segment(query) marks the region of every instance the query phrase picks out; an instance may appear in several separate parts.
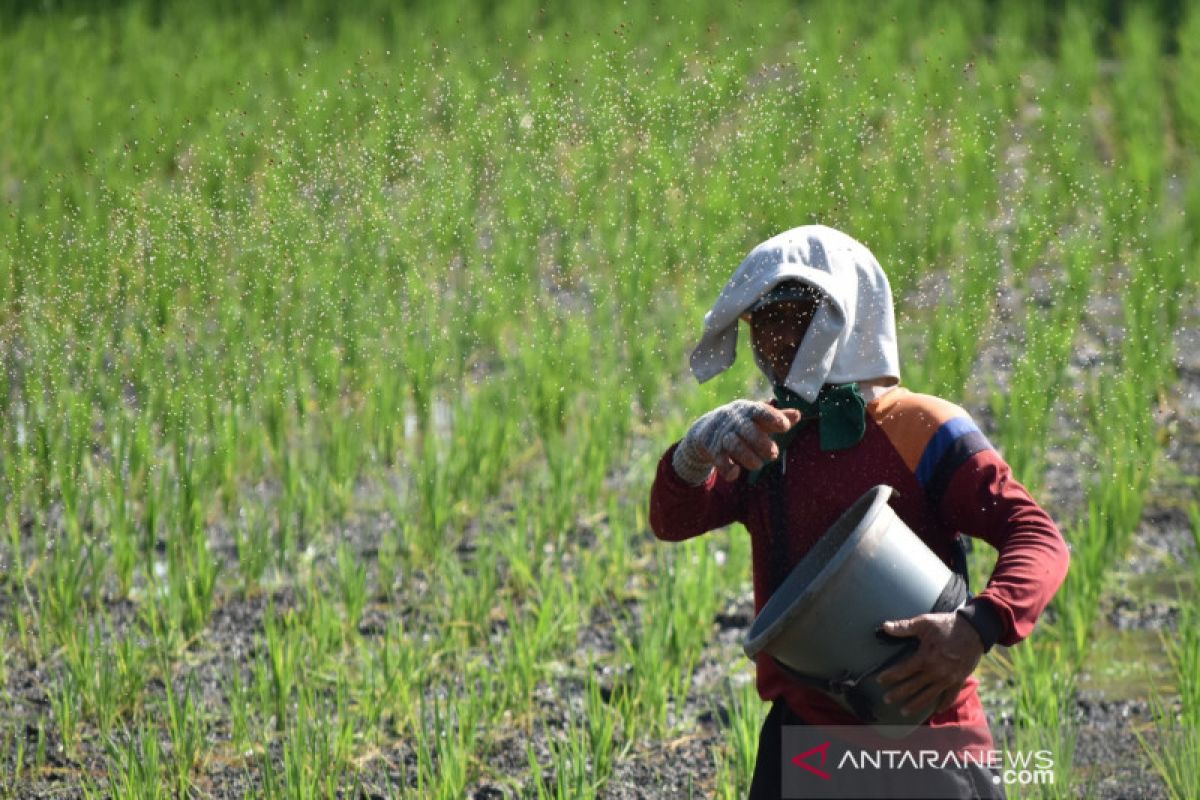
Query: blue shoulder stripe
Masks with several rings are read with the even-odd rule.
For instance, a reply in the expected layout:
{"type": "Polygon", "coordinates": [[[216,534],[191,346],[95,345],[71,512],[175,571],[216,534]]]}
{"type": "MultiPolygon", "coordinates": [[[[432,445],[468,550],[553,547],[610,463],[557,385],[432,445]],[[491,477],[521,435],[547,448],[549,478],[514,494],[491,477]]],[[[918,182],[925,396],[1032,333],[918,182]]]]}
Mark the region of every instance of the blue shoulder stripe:
{"type": "Polygon", "coordinates": [[[958,416],[944,422],[931,438],[922,455],[916,471],[916,478],[922,487],[928,489],[936,474],[948,472],[942,462],[948,457],[955,462],[955,468],[972,455],[991,446],[970,417],[958,416]]]}

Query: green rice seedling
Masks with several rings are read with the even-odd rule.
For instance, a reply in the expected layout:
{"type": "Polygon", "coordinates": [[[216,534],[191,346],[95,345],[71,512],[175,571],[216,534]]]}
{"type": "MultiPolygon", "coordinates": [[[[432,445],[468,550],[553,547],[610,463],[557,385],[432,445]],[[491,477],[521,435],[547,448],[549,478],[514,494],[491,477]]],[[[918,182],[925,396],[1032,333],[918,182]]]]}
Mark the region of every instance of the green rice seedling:
{"type": "Polygon", "coordinates": [[[34,752],[33,766],[35,770],[40,770],[44,768],[47,762],[47,727],[46,718],[43,716],[39,718],[37,729],[37,737],[34,752]]]}
{"type": "Polygon", "coordinates": [[[996,423],[996,436],[1013,471],[1036,493],[1046,468],[1044,461],[1052,423],[1063,393],[1066,370],[1094,272],[1094,250],[1082,243],[1068,242],[1062,251],[1068,267],[1052,288],[1053,303],[1044,310],[1031,303],[1024,323],[1025,347],[1014,368],[1007,390],[1003,394],[993,388],[990,400],[996,423]]]}
{"type": "MultiPolygon", "coordinates": [[[[447,619],[453,627],[453,634],[460,638],[465,648],[479,645],[489,624],[489,618],[496,604],[500,578],[496,570],[487,565],[494,562],[484,555],[484,551],[495,551],[491,545],[484,545],[480,552],[470,557],[470,563],[464,563],[454,552],[444,552],[438,557],[439,572],[443,577],[447,594],[447,619]]],[[[536,611],[540,617],[560,611],[560,607],[541,608],[536,611]]],[[[537,635],[548,636],[552,633],[547,622],[538,627],[537,635]]],[[[549,580],[543,588],[551,592],[561,584],[549,580]]]]}
{"type": "Polygon", "coordinates": [[[673,697],[680,697],[679,691],[690,684],[694,660],[683,663],[669,659],[667,642],[661,637],[666,630],[661,625],[652,635],[627,638],[622,634],[618,635],[619,652],[632,666],[627,682],[618,687],[616,704],[622,715],[624,737],[631,738],[645,736],[662,736],[668,729],[670,703],[673,697]]]}
{"type": "Polygon", "coordinates": [[[575,645],[580,625],[580,605],[579,588],[570,578],[568,572],[575,565],[561,562],[546,564],[547,574],[541,582],[542,590],[534,607],[535,612],[532,621],[531,642],[537,651],[545,656],[550,656],[567,651],[575,645]]]}
{"type": "MultiPolygon", "coordinates": [[[[140,628],[147,633],[147,645],[152,653],[160,657],[164,655],[175,657],[186,648],[187,643],[178,627],[174,624],[170,606],[167,602],[143,602],[137,606],[138,621],[140,628]]],[[[162,567],[158,564],[158,570],[150,572],[145,580],[151,591],[156,592],[159,597],[165,597],[166,593],[160,583],[155,582],[161,580],[156,573],[161,571],[162,567]]]]}
{"type": "Polygon", "coordinates": [[[415,465],[418,469],[416,489],[419,502],[420,535],[419,540],[422,554],[427,556],[435,552],[441,547],[443,539],[443,528],[447,519],[447,510],[450,504],[447,464],[435,436],[425,433],[420,442],[420,461],[415,465]]]}
{"type": "Polygon", "coordinates": [[[920,358],[908,358],[906,380],[918,391],[953,397],[960,396],[970,374],[991,313],[992,301],[999,278],[994,262],[988,264],[988,250],[981,247],[982,253],[974,263],[967,263],[952,271],[948,281],[950,296],[935,309],[928,324],[929,351],[920,358]]]}
{"type": "Polygon", "coordinates": [[[717,796],[729,799],[743,797],[749,789],[757,757],[759,734],[763,720],[765,707],[757,694],[753,680],[744,674],[741,680],[734,679],[725,682],[724,701],[717,718],[724,716],[727,720],[727,728],[723,733],[721,744],[716,754],[716,786],[717,796]]]}
{"type": "Polygon", "coordinates": [[[1073,545],[1072,566],[1057,604],[1063,611],[1069,637],[1079,658],[1085,652],[1105,576],[1114,561],[1126,551],[1142,512],[1143,501],[1159,446],[1149,430],[1151,420],[1146,389],[1139,377],[1125,372],[1095,390],[1092,426],[1097,439],[1111,441],[1099,466],[1096,478],[1087,489],[1087,514],[1067,531],[1073,545]]]}
{"type": "Polygon", "coordinates": [[[209,428],[219,436],[219,463],[217,470],[222,502],[226,514],[232,514],[237,504],[239,493],[238,481],[239,475],[239,460],[238,455],[243,446],[240,437],[241,431],[238,407],[234,398],[230,398],[218,407],[213,396],[209,395],[207,399],[209,404],[209,428]]]}
{"type": "Polygon", "coordinates": [[[1066,531],[1075,548],[1072,555],[1072,567],[1065,581],[1057,605],[1061,610],[1063,627],[1077,659],[1081,662],[1087,651],[1098,610],[1098,601],[1104,585],[1104,577],[1116,552],[1115,531],[1116,524],[1109,510],[1099,501],[1089,500],[1087,517],[1066,531]]]}
{"type": "MultiPolygon", "coordinates": [[[[672,702],[681,709],[690,691],[692,674],[721,600],[720,593],[712,591],[718,573],[710,542],[697,540],[678,547],[672,555],[656,554],[657,572],[669,577],[656,583],[646,598],[640,627],[630,636],[618,631],[619,650],[632,666],[630,692],[619,705],[623,712],[627,737],[635,733],[630,725],[647,725],[653,735],[660,735],[668,727],[668,715],[672,702]]],[[[683,724],[683,719],[675,719],[674,725],[683,724]]]]}
{"type": "MultiPolygon", "coordinates": [[[[1138,733],[1139,741],[1146,756],[1163,781],[1172,800],[1194,797],[1196,775],[1200,769],[1200,602],[1194,593],[1181,592],[1180,615],[1176,631],[1170,635],[1162,634],[1163,643],[1174,677],[1176,700],[1164,692],[1156,691],[1152,698],[1154,739],[1138,733]]],[[[1196,547],[1189,559],[1195,577],[1200,580],[1200,506],[1193,502],[1189,507],[1191,531],[1196,547]]]]}
{"type": "Polygon", "coordinates": [[[155,483],[152,478],[148,478],[142,502],[141,548],[143,557],[148,565],[152,558],[159,540],[159,529],[164,501],[167,491],[167,472],[161,469],[158,473],[159,480],[155,483]]]}
{"type": "Polygon", "coordinates": [[[18,508],[14,505],[9,505],[5,510],[5,530],[7,541],[7,566],[3,577],[10,591],[15,595],[24,594],[27,590],[27,574],[23,552],[22,536],[18,508]]]}
{"type": "Polygon", "coordinates": [[[1192,558],[1193,571],[1200,571],[1200,503],[1196,502],[1189,503],[1188,514],[1193,544],[1195,549],[1192,558]]]}
{"type": "Polygon", "coordinates": [[[171,778],[178,796],[186,796],[193,783],[193,775],[201,766],[206,755],[208,724],[198,694],[194,674],[187,675],[182,694],[175,689],[169,664],[164,662],[161,666],[165,690],[162,711],[168,737],[171,744],[170,761],[171,778]]]}
{"type": "Polygon", "coordinates": [[[64,411],[66,415],[60,435],[57,439],[54,457],[61,476],[57,487],[62,509],[62,518],[68,538],[77,539],[82,538],[83,522],[83,467],[86,430],[90,427],[88,420],[90,409],[84,406],[72,393],[63,399],[64,411]]]}
{"type": "Polygon", "coordinates": [[[546,543],[547,535],[539,518],[526,508],[519,506],[512,511],[511,520],[506,520],[497,534],[493,545],[497,558],[504,568],[506,593],[516,601],[523,601],[535,594],[539,585],[538,563],[536,554],[546,543]]]}
{"type": "Polygon", "coordinates": [[[1176,133],[1193,153],[1200,140],[1200,113],[1197,109],[1198,89],[1186,76],[1194,74],[1196,69],[1200,67],[1200,46],[1195,38],[1200,32],[1200,12],[1194,7],[1188,7],[1181,25],[1176,30],[1176,42],[1178,49],[1178,57],[1175,70],[1168,74],[1173,101],[1171,106],[1176,126],[1176,133]]]}
{"type": "Polygon", "coordinates": [[[1194,796],[1196,770],[1200,768],[1200,730],[1194,726],[1162,720],[1169,720],[1170,711],[1162,706],[1159,699],[1155,704],[1156,726],[1154,740],[1149,739],[1140,731],[1135,730],[1146,757],[1165,785],[1168,796],[1173,800],[1186,800],[1194,796]]]}
{"type": "Polygon", "coordinates": [[[145,614],[155,618],[153,629],[164,633],[175,648],[182,646],[204,628],[213,609],[220,566],[212,554],[205,537],[197,533],[187,534],[179,533],[168,542],[164,581],[157,578],[157,569],[152,565],[146,582],[157,589],[160,601],[142,609],[145,614]]]}
{"type": "Polygon", "coordinates": [[[244,597],[252,597],[260,591],[262,580],[272,560],[272,545],[270,531],[261,511],[255,506],[244,508],[233,526],[234,539],[237,552],[238,570],[241,579],[242,593],[244,597]]]}
{"type": "Polygon", "coordinates": [[[343,646],[356,632],[338,610],[336,602],[328,596],[326,588],[313,576],[305,587],[304,602],[295,610],[293,622],[289,627],[290,634],[300,643],[307,658],[311,660],[309,668],[320,669],[331,658],[341,653],[343,646]]]}
{"type": "Polygon", "coordinates": [[[526,615],[506,599],[502,617],[507,623],[507,631],[497,644],[492,646],[493,661],[503,665],[503,674],[506,697],[504,705],[519,717],[531,708],[536,688],[544,669],[543,655],[536,640],[536,623],[531,624],[526,615]]]}
{"type": "Polygon", "coordinates": [[[1200,631],[1200,614],[1193,596],[1183,606],[1177,635],[1171,637],[1163,636],[1164,644],[1174,676],[1178,698],[1177,702],[1157,692],[1153,698],[1154,736],[1152,740],[1139,732],[1139,741],[1146,756],[1163,781],[1172,800],[1194,797],[1195,776],[1200,768],[1200,631]]]}
{"type": "Polygon", "coordinates": [[[231,746],[237,756],[247,755],[255,750],[259,745],[254,736],[251,728],[255,708],[254,703],[255,698],[251,685],[243,681],[240,667],[235,665],[229,671],[224,683],[224,694],[229,712],[229,721],[231,746]]]}
{"type": "Polygon", "coordinates": [[[551,756],[550,769],[553,773],[549,776],[538,761],[531,742],[526,746],[527,758],[532,776],[535,796],[540,800],[566,800],[570,798],[596,798],[598,786],[592,778],[588,763],[589,748],[587,734],[577,728],[570,728],[563,734],[555,733],[549,737],[548,744],[551,756]]]}
{"type": "Polygon", "coordinates": [[[11,753],[13,772],[6,778],[0,778],[0,792],[15,794],[15,788],[22,783],[26,768],[26,753],[27,733],[23,730],[19,733],[13,728],[9,728],[2,740],[4,752],[11,753]]]}
{"type": "MultiPolygon", "coordinates": [[[[110,520],[110,537],[113,569],[116,577],[118,595],[123,598],[128,598],[133,587],[134,576],[137,568],[143,559],[138,548],[138,540],[127,517],[128,511],[126,503],[122,497],[121,501],[113,501],[113,511],[110,520]]],[[[119,480],[112,483],[118,484],[119,480]]]]}
{"type": "Polygon", "coordinates": [[[143,692],[150,673],[149,666],[149,653],[133,632],[116,638],[111,644],[108,651],[115,664],[118,708],[118,713],[120,717],[136,718],[142,709],[144,699],[143,692]]]}
{"type": "Polygon", "coordinates": [[[619,720],[618,714],[603,698],[600,683],[597,678],[593,665],[589,664],[585,693],[585,722],[587,730],[592,782],[597,793],[603,793],[615,765],[629,750],[632,743],[626,741],[619,743],[616,737],[619,720]]]}
{"type": "Polygon", "coordinates": [[[353,661],[345,665],[345,672],[338,678],[351,684],[350,694],[358,705],[355,709],[356,724],[360,731],[360,748],[373,748],[388,740],[390,734],[386,703],[388,687],[382,685],[373,663],[379,642],[364,638],[353,650],[353,661]]]}
{"type": "Polygon", "coordinates": [[[295,557],[306,545],[305,509],[303,504],[307,493],[307,485],[302,468],[297,465],[297,456],[290,450],[285,450],[279,455],[280,475],[282,494],[278,507],[278,516],[279,544],[277,565],[282,570],[286,569],[288,560],[295,557]]]}
{"type": "Polygon", "coordinates": [[[117,667],[105,649],[100,625],[88,630],[84,630],[66,641],[64,651],[66,666],[79,697],[79,712],[94,723],[102,735],[108,735],[118,715],[119,692],[117,667]]]}
{"type": "Polygon", "coordinates": [[[107,774],[107,791],[110,795],[139,800],[156,800],[175,796],[171,790],[164,756],[158,738],[158,732],[152,728],[140,728],[136,734],[128,734],[126,742],[119,744],[111,737],[105,739],[105,748],[108,755],[107,774]]]}
{"type": "Polygon", "coordinates": [[[386,602],[394,601],[396,597],[396,586],[401,567],[401,557],[398,537],[394,535],[385,535],[379,540],[376,561],[376,596],[386,602]]]}
{"type": "Polygon", "coordinates": [[[35,603],[29,591],[25,590],[9,607],[11,629],[15,631],[19,650],[33,663],[39,663],[44,660],[47,644],[30,625],[32,620],[36,620],[35,603]]]}
{"type": "Polygon", "coordinates": [[[297,641],[294,636],[290,612],[281,619],[276,615],[273,605],[269,604],[263,615],[263,632],[267,651],[265,663],[260,660],[255,665],[256,684],[261,704],[273,713],[275,730],[281,733],[286,729],[292,692],[296,682],[300,658],[297,641]]]}
{"type": "Polygon", "coordinates": [[[406,632],[401,622],[392,622],[388,626],[378,649],[374,651],[369,670],[373,685],[377,687],[377,700],[371,705],[390,717],[390,729],[395,735],[402,736],[412,731],[419,721],[415,716],[416,700],[422,687],[426,684],[425,668],[428,660],[420,639],[406,632]]]}
{"type": "Polygon", "coordinates": [[[1007,747],[1024,751],[1049,750],[1054,761],[1054,777],[1052,783],[1016,788],[1022,797],[1059,798],[1074,797],[1072,766],[1078,732],[1070,713],[1074,700],[1077,665],[1071,652],[1059,642],[1048,639],[1043,635],[1007,652],[1011,660],[1006,665],[1014,677],[1016,708],[1015,718],[1019,721],[1014,740],[1007,747]]]}
{"type": "Polygon", "coordinates": [[[64,538],[58,541],[36,574],[37,595],[42,611],[37,617],[45,621],[44,631],[55,641],[74,634],[78,617],[84,610],[100,579],[96,549],[80,540],[64,538]]]}
{"type": "Polygon", "coordinates": [[[1061,92],[1063,102],[1069,102],[1074,108],[1087,108],[1090,103],[1092,92],[1099,77],[1099,55],[1096,41],[1100,26],[1094,16],[1081,5],[1070,6],[1059,20],[1058,39],[1058,57],[1065,80],[1061,92]]]}
{"type": "Polygon", "coordinates": [[[393,467],[403,439],[402,420],[396,410],[403,407],[404,387],[403,376],[396,370],[384,370],[379,380],[369,387],[367,399],[363,412],[363,427],[372,434],[372,446],[379,462],[385,467],[393,467]]]}
{"type": "Polygon", "coordinates": [[[1121,170],[1139,185],[1153,190],[1165,176],[1164,111],[1167,106],[1158,67],[1161,56],[1161,32],[1156,18],[1146,9],[1135,9],[1122,27],[1122,34],[1116,43],[1123,67],[1114,80],[1113,93],[1117,111],[1117,124],[1124,158],[1121,170]]]}
{"type": "MultiPolygon", "coordinates": [[[[356,395],[352,399],[345,396],[339,387],[340,402],[325,420],[321,434],[329,451],[326,461],[329,467],[329,482],[327,490],[327,502],[330,506],[335,519],[341,519],[353,504],[353,488],[363,464],[373,457],[370,449],[369,436],[362,423],[361,416],[365,403],[356,395]]],[[[346,329],[352,331],[352,326],[346,329]]]]}
{"type": "Polygon", "coordinates": [[[302,687],[297,695],[296,714],[282,743],[281,774],[277,773],[274,762],[269,753],[262,758],[264,781],[267,796],[309,799],[336,796],[351,753],[353,741],[353,729],[348,718],[344,695],[339,693],[337,713],[331,719],[325,715],[317,700],[308,688],[302,687]]]}
{"type": "Polygon", "coordinates": [[[471,695],[463,696],[450,709],[436,692],[428,703],[423,697],[420,702],[422,726],[416,738],[417,762],[417,791],[419,796],[442,798],[449,798],[461,796],[470,779],[469,757],[476,734],[476,725],[480,708],[471,695]]]}
{"type": "Polygon", "coordinates": [[[51,692],[50,701],[51,707],[65,756],[73,761],[76,757],[80,741],[79,730],[79,713],[82,703],[78,684],[73,674],[68,672],[61,677],[55,690],[51,692]]]}
{"type": "Polygon", "coordinates": [[[345,616],[345,623],[348,633],[356,629],[364,611],[368,594],[366,568],[359,560],[348,545],[343,543],[337,549],[337,585],[345,616]]]}

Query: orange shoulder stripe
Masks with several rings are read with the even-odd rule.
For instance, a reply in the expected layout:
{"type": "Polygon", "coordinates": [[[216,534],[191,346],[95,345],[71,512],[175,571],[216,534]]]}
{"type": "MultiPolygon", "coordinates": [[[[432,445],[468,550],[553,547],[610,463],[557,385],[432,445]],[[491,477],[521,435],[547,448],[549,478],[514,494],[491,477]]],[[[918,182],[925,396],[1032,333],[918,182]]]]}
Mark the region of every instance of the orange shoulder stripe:
{"type": "Polygon", "coordinates": [[[898,387],[881,396],[877,401],[868,405],[867,412],[883,430],[908,467],[915,472],[931,439],[945,422],[955,417],[967,417],[966,412],[957,405],[933,396],[914,393],[902,387],[898,387]]]}

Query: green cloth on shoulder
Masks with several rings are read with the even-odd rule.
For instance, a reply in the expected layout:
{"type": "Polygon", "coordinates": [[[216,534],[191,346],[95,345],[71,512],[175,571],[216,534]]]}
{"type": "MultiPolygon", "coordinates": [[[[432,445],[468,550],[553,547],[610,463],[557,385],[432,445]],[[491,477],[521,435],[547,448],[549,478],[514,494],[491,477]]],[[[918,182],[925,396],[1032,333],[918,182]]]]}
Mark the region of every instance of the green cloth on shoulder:
{"type": "MultiPolygon", "coordinates": [[[[814,422],[819,422],[820,447],[822,451],[832,451],[845,449],[855,446],[863,437],[866,429],[865,416],[866,403],[856,383],[835,385],[829,384],[822,387],[815,401],[809,402],[781,385],[773,388],[778,409],[791,408],[801,411],[801,421],[785,432],[771,435],[780,450],[779,459],[783,458],[787,448],[798,434],[814,422]]],[[[752,485],[758,481],[764,468],[749,473],[748,482],[752,485]]]]}

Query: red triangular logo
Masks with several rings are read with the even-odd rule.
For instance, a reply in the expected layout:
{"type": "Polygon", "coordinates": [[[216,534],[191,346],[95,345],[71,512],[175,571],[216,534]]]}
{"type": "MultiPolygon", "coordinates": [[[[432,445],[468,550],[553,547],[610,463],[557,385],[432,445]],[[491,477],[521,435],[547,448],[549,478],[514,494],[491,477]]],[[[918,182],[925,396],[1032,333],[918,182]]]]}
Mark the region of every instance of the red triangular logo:
{"type": "Polygon", "coordinates": [[[816,767],[808,763],[806,759],[815,753],[819,753],[820,757],[820,763],[823,767],[827,759],[828,752],[831,742],[828,741],[820,745],[814,747],[796,756],[791,759],[793,764],[804,769],[825,780],[831,780],[831,775],[816,767]]]}

